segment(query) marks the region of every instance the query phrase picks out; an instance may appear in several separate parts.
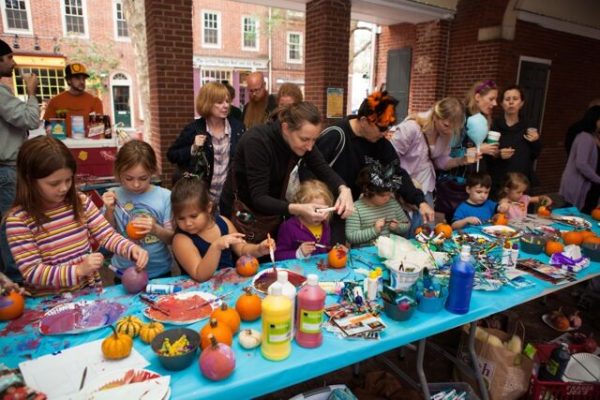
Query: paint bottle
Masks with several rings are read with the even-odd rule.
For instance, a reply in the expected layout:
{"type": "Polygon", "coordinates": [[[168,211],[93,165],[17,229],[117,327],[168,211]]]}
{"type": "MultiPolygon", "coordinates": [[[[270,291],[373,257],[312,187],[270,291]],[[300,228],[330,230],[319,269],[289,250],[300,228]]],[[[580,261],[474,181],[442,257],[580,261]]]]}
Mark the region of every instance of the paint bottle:
{"type": "Polygon", "coordinates": [[[267,295],[262,303],[262,326],[261,353],[267,360],[277,361],[285,359],[291,354],[291,313],[292,307],[290,299],[282,294],[282,289],[279,285],[270,290],[271,294],[267,295]]]}
{"type": "Polygon", "coordinates": [[[271,295],[272,288],[276,287],[280,287],[282,294],[290,299],[292,305],[290,318],[292,326],[292,337],[295,329],[295,311],[296,293],[296,289],[294,285],[289,282],[288,277],[288,272],[284,270],[277,270],[277,280],[268,287],[267,293],[271,295]]]}
{"type": "Polygon", "coordinates": [[[324,290],[319,286],[318,277],[316,274],[309,274],[306,283],[298,293],[298,306],[296,334],[295,338],[297,344],[303,347],[310,348],[318,347],[322,344],[323,338],[321,327],[323,317],[326,294],[324,290]]]}
{"type": "Polygon", "coordinates": [[[367,300],[372,301],[376,300],[378,289],[378,279],[377,272],[375,271],[371,271],[369,275],[365,280],[366,284],[366,289],[365,291],[367,295],[367,300]]]}
{"type": "Polygon", "coordinates": [[[183,289],[179,286],[167,284],[147,284],[145,289],[146,293],[159,294],[168,294],[177,293],[181,291],[183,289]]]}
{"type": "Polygon", "coordinates": [[[473,288],[475,271],[474,265],[470,253],[470,246],[463,244],[460,255],[455,260],[451,268],[449,288],[449,292],[445,307],[449,311],[456,314],[464,314],[469,311],[471,296],[473,288]]]}
{"type": "Polygon", "coordinates": [[[551,356],[547,363],[540,367],[538,378],[542,381],[561,381],[567,365],[570,359],[570,355],[567,343],[560,343],[562,344],[552,351],[551,356]]]}

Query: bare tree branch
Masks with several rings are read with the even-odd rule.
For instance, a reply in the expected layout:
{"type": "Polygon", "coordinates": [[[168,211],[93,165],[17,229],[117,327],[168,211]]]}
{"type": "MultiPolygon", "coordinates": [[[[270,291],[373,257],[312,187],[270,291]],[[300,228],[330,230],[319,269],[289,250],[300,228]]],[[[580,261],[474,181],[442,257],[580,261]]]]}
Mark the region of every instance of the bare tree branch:
{"type": "Polygon", "coordinates": [[[361,47],[357,49],[351,57],[350,56],[349,64],[352,64],[354,59],[363,52],[367,50],[371,45],[371,41],[367,41],[369,42],[364,43],[361,47]]]}

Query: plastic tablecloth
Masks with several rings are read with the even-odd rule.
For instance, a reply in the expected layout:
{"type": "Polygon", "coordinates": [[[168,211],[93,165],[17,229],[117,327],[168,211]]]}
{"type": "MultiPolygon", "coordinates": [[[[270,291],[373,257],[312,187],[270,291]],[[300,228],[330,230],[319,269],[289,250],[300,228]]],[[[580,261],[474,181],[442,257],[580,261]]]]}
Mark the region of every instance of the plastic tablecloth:
{"type": "MultiPolygon", "coordinates": [[[[536,286],[518,290],[506,286],[495,292],[473,292],[469,314],[456,315],[443,310],[434,314],[427,314],[416,311],[409,320],[400,322],[391,320],[382,315],[387,327],[378,340],[342,340],[325,331],[323,345],[315,349],[304,349],[293,343],[290,358],[278,362],[268,361],[261,356],[260,349],[243,350],[235,339],[233,345],[236,356],[236,368],[231,376],[221,382],[212,382],[202,376],[196,362],[183,371],[171,372],[163,369],[151,348],[139,339],[134,339],[134,347],[151,363],[148,368],[164,375],[171,374],[172,399],[244,399],[263,395],[361,361],[390,350],[505,310],[552,292],[563,289],[571,284],[556,286],[533,277],[527,276],[536,286]]],[[[97,299],[111,299],[127,306],[127,314],[134,314],[143,318],[144,305],[137,296],[130,295],[120,285],[106,288],[102,294],[87,290],[74,294],[71,299],[60,296],[26,300],[26,311],[22,317],[9,323],[0,323],[0,360],[10,367],[17,367],[20,362],[48,354],[59,352],[67,348],[108,336],[110,330],[102,329],[87,333],[75,335],[43,336],[38,332],[38,321],[45,311],[56,305],[71,301],[97,299]]],[[[236,299],[251,282],[251,278],[241,278],[232,270],[224,270],[209,281],[201,284],[192,281],[186,276],[161,279],[154,283],[171,283],[183,286],[186,291],[206,291],[218,295],[233,292],[225,301],[230,305],[234,305],[236,299]]],[[[278,267],[309,273],[318,273],[322,280],[336,280],[363,279],[349,267],[339,270],[319,271],[316,264],[321,258],[316,257],[306,260],[293,260],[277,263],[278,267]]],[[[367,261],[372,265],[380,265],[381,260],[377,257],[375,247],[352,250],[352,255],[359,255],[358,259],[367,261]]],[[[590,266],[577,274],[578,282],[600,274],[600,263],[593,262],[590,266]]],[[[242,327],[261,330],[260,320],[252,323],[242,323],[242,327]]],[[[187,326],[198,331],[207,321],[202,321],[187,326]]],[[[563,214],[578,214],[573,208],[558,211],[563,214]]],[[[367,267],[354,257],[353,266],[359,268],[367,267]]],[[[337,296],[328,296],[327,303],[337,302],[337,296]]],[[[547,262],[548,256],[540,254],[539,259],[547,262]]],[[[270,269],[270,263],[260,267],[270,269]]],[[[521,258],[530,256],[522,252],[521,258]]]]}

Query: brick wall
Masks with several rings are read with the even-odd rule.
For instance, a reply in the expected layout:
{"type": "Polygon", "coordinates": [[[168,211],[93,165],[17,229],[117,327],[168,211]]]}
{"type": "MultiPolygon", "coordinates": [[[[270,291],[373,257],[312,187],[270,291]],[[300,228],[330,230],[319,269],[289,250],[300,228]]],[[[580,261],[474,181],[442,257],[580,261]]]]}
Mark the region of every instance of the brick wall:
{"type": "Polygon", "coordinates": [[[168,2],[158,1],[146,1],[146,14],[148,53],[148,61],[150,85],[151,133],[151,143],[159,156],[159,162],[163,178],[168,183],[174,167],[166,159],[166,153],[169,146],[178,135],[182,127],[188,124],[194,117],[193,108],[194,103],[192,62],[193,58],[193,37],[188,33],[192,31],[192,21],[191,16],[192,0],[173,0],[168,2]]]}
{"type": "Polygon", "coordinates": [[[409,47],[414,49],[417,40],[416,35],[416,26],[413,24],[406,24],[408,23],[388,26],[381,26],[381,32],[377,38],[377,51],[375,71],[376,77],[375,83],[378,88],[387,81],[387,65],[388,51],[398,49],[409,47]]]}
{"type": "Polygon", "coordinates": [[[306,86],[305,91],[305,99],[312,102],[326,115],[326,87],[344,88],[343,106],[347,103],[350,21],[350,0],[312,0],[306,4],[306,20],[305,63],[310,66],[305,73],[306,86]]]}

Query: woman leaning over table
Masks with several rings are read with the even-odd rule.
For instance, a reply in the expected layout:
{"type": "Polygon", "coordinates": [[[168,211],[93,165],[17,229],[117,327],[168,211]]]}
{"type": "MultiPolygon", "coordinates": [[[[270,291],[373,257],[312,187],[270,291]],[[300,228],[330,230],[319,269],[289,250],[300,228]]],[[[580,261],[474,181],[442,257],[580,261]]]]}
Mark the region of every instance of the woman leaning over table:
{"type": "Polygon", "coordinates": [[[233,158],[237,144],[244,131],[243,123],[232,117],[228,117],[230,105],[230,96],[227,87],[221,83],[215,82],[209,82],[200,89],[196,99],[196,112],[202,117],[193,121],[182,130],[179,136],[168,149],[167,156],[170,162],[178,166],[173,180],[173,184],[180,178],[183,172],[190,172],[201,176],[209,187],[211,199],[218,204],[230,163],[233,158]]]}
{"type": "Polygon", "coordinates": [[[338,195],[335,205],[337,214],[345,218],[353,212],[352,196],[349,188],[327,163],[315,145],[321,130],[321,114],[313,104],[306,102],[279,108],[277,119],[255,127],[246,132],[241,139],[221,198],[221,210],[223,215],[231,216],[235,190],[239,199],[253,211],[266,216],[275,215],[285,216],[292,215],[315,219],[318,215],[317,209],[323,207],[315,204],[290,203],[285,200],[282,192],[287,184],[292,167],[301,159],[306,167],[320,180],[326,183],[330,190],[338,195]]]}

